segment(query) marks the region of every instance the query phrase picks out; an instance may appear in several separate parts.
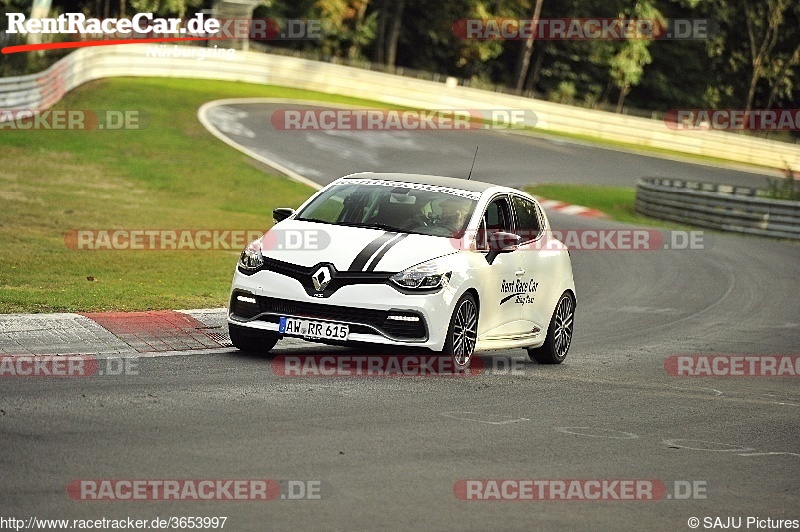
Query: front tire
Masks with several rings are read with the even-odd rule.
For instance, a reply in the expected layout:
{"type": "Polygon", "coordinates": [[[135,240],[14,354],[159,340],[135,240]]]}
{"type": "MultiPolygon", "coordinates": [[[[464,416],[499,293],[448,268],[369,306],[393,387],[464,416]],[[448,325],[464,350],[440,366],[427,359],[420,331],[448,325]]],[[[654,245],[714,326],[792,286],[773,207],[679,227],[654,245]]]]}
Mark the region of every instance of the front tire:
{"type": "Polygon", "coordinates": [[[277,334],[258,331],[232,324],[228,324],[229,333],[233,346],[242,351],[261,354],[269,357],[274,356],[269,354],[270,350],[274,347],[280,337],[277,334]]]}
{"type": "Polygon", "coordinates": [[[541,347],[528,349],[528,354],[531,360],[543,364],[561,364],[567,355],[573,334],[575,303],[573,298],[569,292],[564,292],[559,299],[549,325],[545,342],[541,347]]]}
{"type": "Polygon", "coordinates": [[[450,358],[454,366],[455,371],[463,371],[469,368],[471,358],[474,352],[477,337],[478,309],[475,299],[471,294],[467,293],[462,296],[457,303],[449,324],[446,340],[442,353],[450,358]]]}

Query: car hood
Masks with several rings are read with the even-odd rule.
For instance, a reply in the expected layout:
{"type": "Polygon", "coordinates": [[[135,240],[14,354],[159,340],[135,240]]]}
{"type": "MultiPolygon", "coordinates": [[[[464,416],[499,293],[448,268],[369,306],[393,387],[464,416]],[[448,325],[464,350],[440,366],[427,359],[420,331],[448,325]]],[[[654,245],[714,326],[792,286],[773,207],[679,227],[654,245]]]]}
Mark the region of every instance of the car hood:
{"type": "Polygon", "coordinates": [[[310,267],[320,263],[332,263],[338,271],[371,271],[398,272],[422,262],[458,251],[458,241],[447,237],[391,232],[378,229],[343,226],[287,219],[275,225],[262,238],[262,248],[264,256],[293,264],[310,267]]]}

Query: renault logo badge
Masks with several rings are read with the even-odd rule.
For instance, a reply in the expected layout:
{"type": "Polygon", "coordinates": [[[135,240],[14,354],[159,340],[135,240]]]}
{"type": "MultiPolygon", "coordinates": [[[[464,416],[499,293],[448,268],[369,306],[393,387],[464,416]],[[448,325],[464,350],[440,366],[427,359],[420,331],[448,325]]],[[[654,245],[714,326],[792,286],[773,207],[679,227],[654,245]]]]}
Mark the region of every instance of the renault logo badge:
{"type": "Polygon", "coordinates": [[[317,292],[321,292],[327,287],[330,282],[332,278],[332,274],[330,268],[327,266],[321,266],[312,275],[312,280],[314,287],[317,292]]]}

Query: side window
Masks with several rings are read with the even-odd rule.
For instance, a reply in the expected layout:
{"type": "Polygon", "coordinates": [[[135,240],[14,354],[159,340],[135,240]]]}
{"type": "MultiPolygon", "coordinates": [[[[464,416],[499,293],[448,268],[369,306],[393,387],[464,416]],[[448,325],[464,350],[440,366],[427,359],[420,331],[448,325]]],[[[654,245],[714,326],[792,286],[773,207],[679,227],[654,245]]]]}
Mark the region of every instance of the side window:
{"type": "Polygon", "coordinates": [[[516,234],[520,236],[522,242],[531,241],[538,237],[541,230],[537,209],[535,204],[528,200],[518,196],[512,196],[512,201],[516,215],[516,234]]]}
{"type": "Polygon", "coordinates": [[[506,197],[501,197],[492,201],[487,207],[484,213],[480,227],[476,236],[476,245],[478,250],[488,250],[488,235],[495,232],[512,232],[511,215],[510,206],[506,197]]]}

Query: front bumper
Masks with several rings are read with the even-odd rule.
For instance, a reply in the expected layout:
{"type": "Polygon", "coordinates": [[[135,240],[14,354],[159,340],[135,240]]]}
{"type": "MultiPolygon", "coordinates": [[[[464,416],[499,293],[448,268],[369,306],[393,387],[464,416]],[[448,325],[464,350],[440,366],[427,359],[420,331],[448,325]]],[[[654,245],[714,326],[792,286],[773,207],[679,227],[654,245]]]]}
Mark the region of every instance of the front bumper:
{"type": "Polygon", "coordinates": [[[322,298],[310,296],[304,286],[296,280],[271,271],[263,270],[251,275],[245,275],[237,270],[234,276],[229,304],[228,322],[243,327],[278,333],[280,317],[294,317],[349,325],[348,342],[370,343],[387,345],[423,347],[438,351],[443,348],[450,319],[454,295],[452,287],[447,286],[435,292],[416,294],[402,293],[387,283],[353,284],[341,287],[328,297],[322,298]]]}

